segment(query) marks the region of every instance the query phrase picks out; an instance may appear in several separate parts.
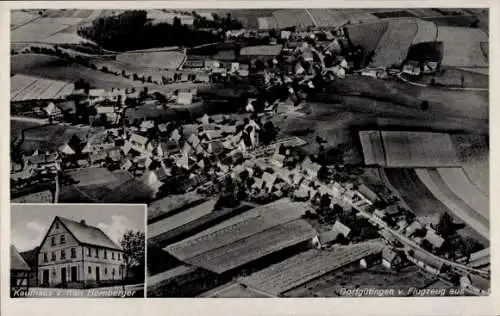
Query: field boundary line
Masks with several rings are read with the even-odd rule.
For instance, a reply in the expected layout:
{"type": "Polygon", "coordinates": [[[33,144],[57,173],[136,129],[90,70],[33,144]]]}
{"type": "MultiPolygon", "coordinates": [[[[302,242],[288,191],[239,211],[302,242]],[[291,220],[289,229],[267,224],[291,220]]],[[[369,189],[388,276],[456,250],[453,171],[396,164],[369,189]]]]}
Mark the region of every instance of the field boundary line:
{"type": "MultiPolygon", "coordinates": [[[[443,90],[460,91],[489,91],[489,88],[480,88],[452,87],[442,87],[436,86],[435,88],[443,90]]],[[[423,84],[414,82],[404,78],[400,75],[402,74],[400,72],[398,75],[397,73],[397,78],[404,82],[409,84],[412,85],[422,87],[430,87],[430,85],[428,84],[423,84]]]]}

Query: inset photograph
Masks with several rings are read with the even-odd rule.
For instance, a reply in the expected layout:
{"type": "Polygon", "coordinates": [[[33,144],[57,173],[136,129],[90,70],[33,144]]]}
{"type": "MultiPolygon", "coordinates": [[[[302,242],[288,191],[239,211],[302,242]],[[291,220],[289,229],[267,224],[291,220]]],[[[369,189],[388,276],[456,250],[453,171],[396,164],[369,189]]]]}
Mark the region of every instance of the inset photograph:
{"type": "Polygon", "coordinates": [[[11,297],[132,297],[144,297],[145,261],[145,205],[103,205],[93,204],[89,205],[79,204],[66,205],[62,204],[41,205],[29,204],[14,204],[11,208],[11,248],[10,285],[11,297]]]}

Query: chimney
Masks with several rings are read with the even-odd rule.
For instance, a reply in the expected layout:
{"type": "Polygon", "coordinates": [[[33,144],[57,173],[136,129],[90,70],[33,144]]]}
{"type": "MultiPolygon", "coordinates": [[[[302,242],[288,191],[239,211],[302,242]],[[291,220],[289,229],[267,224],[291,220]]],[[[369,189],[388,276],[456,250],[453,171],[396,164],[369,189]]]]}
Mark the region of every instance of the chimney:
{"type": "Polygon", "coordinates": [[[82,225],[86,226],[86,221],[85,220],[81,220],[80,223],[82,225]]]}

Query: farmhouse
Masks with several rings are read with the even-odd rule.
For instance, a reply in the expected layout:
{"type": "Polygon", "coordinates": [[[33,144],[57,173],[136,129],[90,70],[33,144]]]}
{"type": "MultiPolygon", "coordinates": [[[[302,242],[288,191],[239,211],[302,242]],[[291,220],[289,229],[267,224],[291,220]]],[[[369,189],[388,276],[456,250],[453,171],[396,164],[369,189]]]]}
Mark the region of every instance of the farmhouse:
{"type": "Polygon", "coordinates": [[[329,245],[338,240],[339,237],[346,241],[349,236],[351,229],[339,221],[337,220],[332,227],[332,229],[328,231],[317,234],[313,239],[312,242],[315,247],[319,249],[323,248],[329,245]]]}
{"type": "Polygon", "coordinates": [[[442,261],[438,260],[435,258],[421,251],[417,250],[416,249],[413,253],[409,253],[408,255],[408,259],[415,264],[429,272],[433,274],[440,274],[442,270],[443,266],[443,265],[442,261]]]}
{"type": "Polygon", "coordinates": [[[78,222],[58,216],[56,216],[41,243],[38,258],[38,274],[39,286],[47,286],[51,287],[62,286],[84,287],[91,285],[113,284],[122,279],[123,263],[123,249],[115,243],[99,228],[86,224],[85,220],[78,222]]]}
{"type": "Polygon", "coordinates": [[[33,249],[28,251],[21,252],[20,254],[26,262],[27,263],[31,270],[29,273],[29,278],[28,283],[30,287],[35,287],[39,284],[37,284],[37,280],[38,256],[39,246],[38,246],[33,249]]]}
{"type": "Polygon", "coordinates": [[[389,247],[385,247],[382,252],[382,265],[388,269],[397,268],[402,264],[402,259],[400,255],[389,247]]]}

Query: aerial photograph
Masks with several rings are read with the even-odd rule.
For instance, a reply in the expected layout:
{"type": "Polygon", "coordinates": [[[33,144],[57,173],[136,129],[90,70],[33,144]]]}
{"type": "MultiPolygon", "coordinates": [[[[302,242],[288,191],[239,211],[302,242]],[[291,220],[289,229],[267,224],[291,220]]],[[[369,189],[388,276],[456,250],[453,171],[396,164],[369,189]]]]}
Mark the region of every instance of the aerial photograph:
{"type": "Polygon", "coordinates": [[[140,205],[109,205],[89,204],[85,205],[67,204],[17,204],[12,206],[10,258],[11,298],[42,297],[144,297],[145,269],[145,207],[140,205]]]}
{"type": "MultiPolygon", "coordinates": [[[[17,205],[97,204],[105,211],[108,206],[132,204],[147,206],[146,251],[146,296],[153,297],[245,298],[250,297],[349,297],[486,296],[490,294],[489,154],[489,10],[485,8],[338,8],[210,9],[124,8],[115,10],[63,9],[12,10],[10,26],[10,141],[11,147],[10,200],[17,205]]],[[[21,270],[11,270],[14,279],[27,274],[20,247],[14,244],[12,254],[21,270]]],[[[65,223],[64,213],[46,220],[65,223]]]]}

